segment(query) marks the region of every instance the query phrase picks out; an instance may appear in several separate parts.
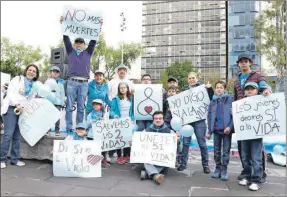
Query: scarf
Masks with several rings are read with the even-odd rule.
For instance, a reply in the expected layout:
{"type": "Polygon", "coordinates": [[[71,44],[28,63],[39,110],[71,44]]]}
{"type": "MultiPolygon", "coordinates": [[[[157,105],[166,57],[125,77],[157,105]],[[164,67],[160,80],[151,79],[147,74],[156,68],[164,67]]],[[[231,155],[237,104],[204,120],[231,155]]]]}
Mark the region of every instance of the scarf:
{"type": "Polygon", "coordinates": [[[86,140],[86,136],[78,136],[76,132],[74,132],[73,135],[72,135],[74,140],[86,140]]]}
{"type": "Polygon", "coordinates": [[[83,50],[78,49],[74,48],[74,49],[76,52],[78,56],[79,56],[82,51],[83,53],[83,50]]]}
{"type": "Polygon", "coordinates": [[[91,113],[91,118],[92,120],[96,120],[100,119],[103,115],[103,112],[101,111],[97,111],[93,110],[91,113]]]}
{"type": "Polygon", "coordinates": [[[190,90],[192,88],[194,88],[200,85],[200,83],[198,82],[194,85],[189,85],[190,90]]]}
{"type": "Polygon", "coordinates": [[[228,97],[231,95],[227,93],[225,93],[219,96],[214,94],[212,98],[212,100],[216,100],[224,97],[228,97]]]}
{"type": "Polygon", "coordinates": [[[33,81],[29,81],[25,76],[24,78],[25,92],[24,91],[25,96],[26,96],[30,94],[33,86],[33,81]]]}
{"type": "Polygon", "coordinates": [[[56,81],[58,83],[64,84],[65,80],[61,79],[62,78],[57,78],[56,81]]]}

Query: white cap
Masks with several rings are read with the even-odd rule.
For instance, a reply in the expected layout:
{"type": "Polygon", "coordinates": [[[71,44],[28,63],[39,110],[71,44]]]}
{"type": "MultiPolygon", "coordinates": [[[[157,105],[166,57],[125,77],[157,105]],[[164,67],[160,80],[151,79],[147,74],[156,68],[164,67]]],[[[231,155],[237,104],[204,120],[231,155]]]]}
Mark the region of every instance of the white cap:
{"type": "Polygon", "coordinates": [[[92,103],[97,103],[103,105],[103,101],[100,99],[96,99],[92,101],[94,102],[92,103]]]}

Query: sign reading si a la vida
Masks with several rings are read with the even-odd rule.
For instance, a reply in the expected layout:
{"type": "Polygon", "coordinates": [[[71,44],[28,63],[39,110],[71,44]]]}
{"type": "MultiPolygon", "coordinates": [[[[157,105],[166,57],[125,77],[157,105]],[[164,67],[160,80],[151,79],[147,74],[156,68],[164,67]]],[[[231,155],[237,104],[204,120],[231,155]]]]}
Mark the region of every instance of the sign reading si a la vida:
{"type": "Polygon", "coordinates": [[[177,137],[175,133],[165,133],[143,132],[135,132],[133,135],[130,163],[146,163],[166,167],[175,168],[176,157],[177,143],[177,137]]]}
{"type": "Polygon", "coordinates": [[[178,117],[182,119],[183,125],[186,124],[205,119],[207,118],[208,110],[208,108],[210,101],[206,88],[202,85],[195,88],[190,89],[183,92],[174,96],[167,98],[169,105],[171,111],[172,117],[178,117]]]}
{"type": "Polygon", "coordinates": [[[285,97],[284,93],[273,93],[268,96],[263,96],[261,95],[249,97],[243,99],[232,103],[233,118],[235,131],[237,140],[244,140],[262,138],[266,136],[283,135],[286,133],[286,108],[285,97]]]}
{"type": "Polygon", "coordinates": [[[101,177],[101,162],[102,158],[101,149],[101,143],[100,141],[64,140],[54,140],[53,157],[53,172],[54,176],[63,177],[101,177]]]}
{"type": "Polygon", "coordinates": [[[30,100],[24,107],[24,109],[22,113],[19,118],[18,123],[20,131],[22,136],[25,140],[30,146],[34,146],[47,132],[50,128],[54,127],[55,123],[60,119],[60,115],[61,115],[58,109],[50,102],[46,99],[42,98],[37,98],[30,100]]]}
{"type": "Polygon", "coordinates": [[[77,7],[69,6],[65,6],[63,9],[63,14],[62,31],[63,35],[65,35],[79,37],[86,39],[94,40],[98,40],[101,31],[102,21],[102,15],[100,12],[96,11],[90,11],[86,9],[82,9],[77,7]]]}
{"type": "Polygon", "coordinates": [[[101,120],[96,122],[92,124],[93,134],[94,139],[97,140],[99,139],[102,140],[102,152],[106,151],[119,149],[127,147],[130,147],[130,145],[132,138],[133,128],[134,126],[130,118],[120,118],[122,119],[101,120]]]}

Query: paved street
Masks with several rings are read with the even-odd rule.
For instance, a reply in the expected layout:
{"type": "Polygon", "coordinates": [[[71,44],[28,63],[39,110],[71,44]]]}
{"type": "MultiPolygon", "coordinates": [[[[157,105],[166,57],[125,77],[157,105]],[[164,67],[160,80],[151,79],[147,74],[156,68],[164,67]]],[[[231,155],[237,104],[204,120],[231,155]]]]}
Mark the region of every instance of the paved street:
{"type": "MultiPolygon", "coordinates": [[[[1,170],[1,196],[286,196],[285,192],[286,172],[284,167],[276,166],[269,162],[268,165],[268,182],[257,192],[250,192],[247,187],[239,186],[236,178],[241,169],[238,157],[233,156],[229,166],[229,181],[225,182],[219,180],[211,179],[209,175],[202,174],[199,154],[194,152],[190,157],[191,162],[188,169],[183,172],[178,172],[174,170],[169,171],[164,183],[159,186],[148,180],[140,181],[139,176],[139,168],[129,164],[121,166],[117,164],[113,164],[111,168],[103,169],[103,178],[63,178],[53,177],[52,170],[52,166],[49,162],[29,160],[26,160],[27,165],[21,168],[8,165],[7,169],[1,170]]],[[[211,168],[214,167],[212,155],[210,155],[211,168]]]]}

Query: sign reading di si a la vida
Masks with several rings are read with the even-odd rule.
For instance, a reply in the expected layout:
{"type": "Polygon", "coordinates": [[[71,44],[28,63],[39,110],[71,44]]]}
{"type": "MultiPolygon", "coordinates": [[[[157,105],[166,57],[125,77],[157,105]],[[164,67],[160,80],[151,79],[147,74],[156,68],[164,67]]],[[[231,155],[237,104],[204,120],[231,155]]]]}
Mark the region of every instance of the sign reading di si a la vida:
{"type": "Polygon", "coordinates": [[[130,118],[120,118],[122,119],[101,120],[96,122],[92,124],[93,134],[93,138],[96,140],[100,139],[101,141],[102,139],[102,151],[106,151],[119,149],[127,147],[130,147],[130,145],[132,138],[133,128],[134,126],[130,118]]]}
{"type": "Polygon", "coordinates": [[[77,7],[69,6],[65,6],[63,9],[63,14],[62,31],[63,35],[65,35],[79,37],[86,39],[94,40],[98,40],[101,31],[102,21],[102,15],[100,12],[96,11],[89,11],[89,10],[77,7]]]}
{"type": "Polygon", "coordinates": [[[273,93],[268,96],[264,96],[260,95],[256,96],[248,97],[232,103],[233,118],[235,131],[237,140],[245,140],[261,138],[267,136],[284,135],[286,132],[286,108],[285,97],[284,93],[273,93]]]}

